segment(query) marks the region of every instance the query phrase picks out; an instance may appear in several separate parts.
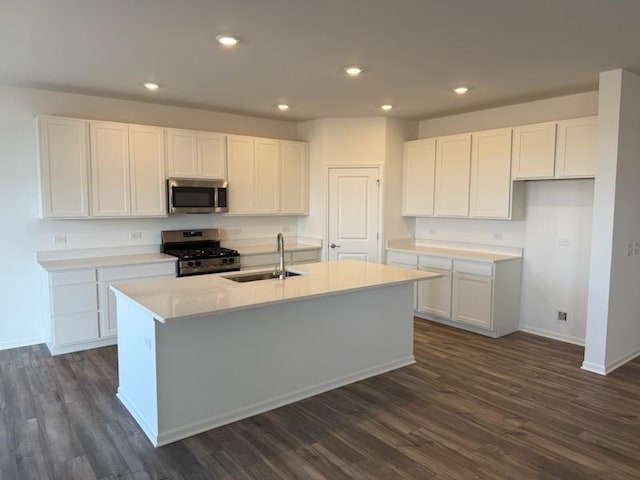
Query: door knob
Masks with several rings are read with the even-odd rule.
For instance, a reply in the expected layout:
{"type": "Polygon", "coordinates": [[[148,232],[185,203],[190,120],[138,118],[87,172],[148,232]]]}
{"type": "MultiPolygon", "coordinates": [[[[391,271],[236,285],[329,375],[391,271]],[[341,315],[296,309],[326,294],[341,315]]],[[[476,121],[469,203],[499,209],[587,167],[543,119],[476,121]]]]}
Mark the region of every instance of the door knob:
{"type": "Polygon", "coordinates": [[[338,245],[334,244],[336,243],[331,243],[330,246],[330,248],[335,249],[335,248],[339,248],[342,246],[338,245]]]}

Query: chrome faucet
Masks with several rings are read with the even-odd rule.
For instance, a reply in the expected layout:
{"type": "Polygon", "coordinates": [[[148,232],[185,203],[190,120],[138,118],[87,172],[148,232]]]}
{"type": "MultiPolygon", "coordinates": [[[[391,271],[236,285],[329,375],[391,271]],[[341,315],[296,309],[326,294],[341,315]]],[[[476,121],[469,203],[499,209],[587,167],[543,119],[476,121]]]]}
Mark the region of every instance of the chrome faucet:
{"type": "Polygon", "coordinates": [[[286,275],[285,265],[284,250],[284,239],[282,233],[278,233],[277,238],[277,248],[278,262],[274,269],[273,276],[281,279],[285,279],[286,275]]]}

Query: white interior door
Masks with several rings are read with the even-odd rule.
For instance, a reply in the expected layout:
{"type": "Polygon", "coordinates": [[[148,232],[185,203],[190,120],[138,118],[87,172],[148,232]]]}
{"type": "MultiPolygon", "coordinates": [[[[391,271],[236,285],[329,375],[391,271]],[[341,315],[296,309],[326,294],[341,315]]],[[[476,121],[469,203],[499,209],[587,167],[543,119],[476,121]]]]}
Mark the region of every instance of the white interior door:
{"type": "Polygon", "coordinates": [[[379,262],[379,216],[380,211],[379,186],[379,169],[375,167],[365,167],[361,168],[329,168],[329,209],[328,260],[345,259],[356,259],[371,262],[379,262]]]}

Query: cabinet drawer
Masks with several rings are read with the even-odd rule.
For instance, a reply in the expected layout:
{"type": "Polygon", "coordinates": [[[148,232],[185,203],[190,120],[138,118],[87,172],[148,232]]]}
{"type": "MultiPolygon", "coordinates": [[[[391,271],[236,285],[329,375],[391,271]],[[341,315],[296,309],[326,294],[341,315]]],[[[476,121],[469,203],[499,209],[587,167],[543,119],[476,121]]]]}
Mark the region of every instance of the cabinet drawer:
{"type": "Polygon", "coordinates": [[[56,286],[52,288],[52,312],[54,316],[84,312],[95,311],[98,309],[97,295],[97,286],[94,282],[89,284],[81,284],[56,286]]]}
{"type": "Polygon", "coordinates": [[[313,262],[318,262],[318,250],[309,250],[307,251],[296,251],[292,252],[292,263],[313,262]]]}
{"type": "Polygon", "coordinates": [[[431,268],[442,270],[451,271],[452,267],[452,259],[448,258],[426,255],[419,255],[419,268],[427,270],[431,268]]]}
{"type": "Polygon", "coordinates": [[[50,282],[52,286],[96,282],[96,269],[84,269],[82,270],[78,270],[58,272],[54,272],[50,273],[50,282]]]}
{"type": "Polygon", "coordinates": [[[418,265],[417,256],[418,255],[406,253],[391,252],[387,252],[387,264],[399,266],[403,266],[409,268],[416,269],[418,265]]]}
{"type": "Polygon", "coordinates": [[[141,264],[113,267],[107,267],[98,269],[98,280],[102,282],[107,281],[132,279],[166,275],[176,275],[176,262],[163,262],[154,264],[141,264]]]}
{"type": "Polygon", "coordinates": [[[493,264],[485,262],[478,262],[462,260],[454,260],[453,264],[453,268],[454,272],[491,277],[493,276],[493,264]]]}
{"type": "Polygon", "coordinates": [[[57,345],[86,341],[96,340],[99,336],[98,319],[98,311],[56,316],[54,319],[54,340],[57,345]]]}

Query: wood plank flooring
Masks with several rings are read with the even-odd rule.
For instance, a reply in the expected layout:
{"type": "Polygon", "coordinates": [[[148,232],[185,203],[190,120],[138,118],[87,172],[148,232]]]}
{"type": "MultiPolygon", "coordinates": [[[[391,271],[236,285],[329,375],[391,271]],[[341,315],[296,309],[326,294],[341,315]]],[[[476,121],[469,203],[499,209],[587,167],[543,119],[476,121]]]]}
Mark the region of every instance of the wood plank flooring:
{"type": "Polygon", "coordinates": [[[504,479],[621,480],[640,479],[640,359],[603,378],[580,370],[583,348],[520,333],[494,340],[416,319],[415,353],[416,364],[162,447],[155,450],[115,396],[117,384],[116,348],[110,347],[51,358],[43,345],[0,351],[0,479],[82,479],[191,479],[241,480],[324,479],[338,480],[391,479],[459,480],[472,479],[504,479]]]}

